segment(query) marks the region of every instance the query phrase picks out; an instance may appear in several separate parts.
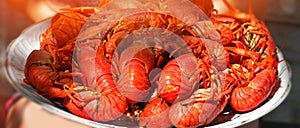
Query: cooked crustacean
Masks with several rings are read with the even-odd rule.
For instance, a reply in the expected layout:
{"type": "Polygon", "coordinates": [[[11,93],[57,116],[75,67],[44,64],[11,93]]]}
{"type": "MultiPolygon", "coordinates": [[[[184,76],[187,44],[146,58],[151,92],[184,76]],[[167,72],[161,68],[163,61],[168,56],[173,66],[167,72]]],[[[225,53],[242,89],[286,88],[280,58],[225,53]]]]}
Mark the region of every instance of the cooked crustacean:
{"type": "Polygon", "coordinates": [[[146,127],[199,127],[208,125],[228,106],[239,112],[247,112],[256,108],[266,100],[277,83],[277,72],[276,47],[266,26],[253,15],[250,3],[248,13],[243,13],[231,6],[227,0],[222,1],[233,11],[228,14],[220,14],[215,10],[211,0],[131,0],[124,1],[116,0],[106,0],[99,3],[99,7],[85,7],[64,9],[52,18],[52,23],[42,36],[40,50],[35,50],[29,55],[25,67],[25,82],[31,85],[41,94],[47,98],[61,102],[71,113],[90,120],[108,123],[122,120],[124,116],[135,121],[137,126],[146,127]],[[176,7],[180,5],[192,8],[180,11],[176,7]],[[120,6],[122,2],[127,4],[120,6]]]}

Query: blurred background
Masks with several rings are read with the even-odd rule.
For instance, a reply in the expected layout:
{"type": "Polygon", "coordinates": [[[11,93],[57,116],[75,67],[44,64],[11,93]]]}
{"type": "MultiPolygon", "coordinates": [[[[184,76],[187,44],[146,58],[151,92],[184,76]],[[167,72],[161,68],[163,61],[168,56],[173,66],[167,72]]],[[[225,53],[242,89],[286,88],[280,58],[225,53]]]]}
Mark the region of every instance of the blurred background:
{"type": "MultiPolygon", "coordinates": [[[[277,45],[278,46],[283,48],[284,57],[288,58],[287,62],[291,65],[292,71],[292,88],[290,94],[284,102],[273,111],[262,118],[262,120],[274,126],[297,127],[298,123],[300,127],[300,86],[296,85],[300,83],[298,77],[300,74],[300,56],[299,58],[300,50],[297,48],[300,48],[300,0],[253,0],[254,12],[259,19],[264,20],[272,35],[277,45]]],[[[1,66],[0,81],[0,114],[2,115],[4,107],[4,103],[13,95],[15,91],[8,83],[4,76],[3,69],[5,62],[6,48],[12,40],[16,38],[25,28],[54,14],[53,10],[46,6],[45,2],[41,0],[0,0],[0,62],[1,66]]],[[[237,0],[228,0],[241,10],[247,11],[246,0],[241,1],[237,0]]],[[[80,4],[83,5],[87,3],[80,3],[80,0],[68,0],[73,2],[72,4],[76,6],[80,4]]],[[[4,127],[4,122],[0,119],[0,128],[4,127]]],[[[213,0],[217,3],[221,0],[213,0]]]]}

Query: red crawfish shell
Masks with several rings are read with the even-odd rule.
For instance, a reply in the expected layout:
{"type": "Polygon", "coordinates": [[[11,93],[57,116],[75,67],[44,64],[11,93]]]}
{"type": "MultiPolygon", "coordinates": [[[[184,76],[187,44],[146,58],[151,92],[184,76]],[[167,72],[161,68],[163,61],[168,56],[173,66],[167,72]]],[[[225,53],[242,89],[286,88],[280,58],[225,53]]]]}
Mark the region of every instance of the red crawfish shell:
{"type": "Polygon", "coordinates": [[[140,116],[140,120],[139,125],[142,126],[146,126],[150,128],[166,127],[170,127],[171,125],[171,121],[170,123],[168,116],[169,112],[169,107],[163,99],[159,98],[153,98],[146,106],[140,116]]]}

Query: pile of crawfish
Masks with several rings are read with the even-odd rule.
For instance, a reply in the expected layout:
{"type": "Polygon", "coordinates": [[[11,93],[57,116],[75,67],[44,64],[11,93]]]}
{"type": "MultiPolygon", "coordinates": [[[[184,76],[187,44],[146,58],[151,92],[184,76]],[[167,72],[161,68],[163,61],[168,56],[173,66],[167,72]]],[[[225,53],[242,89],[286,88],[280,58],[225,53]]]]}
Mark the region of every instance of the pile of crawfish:
{"type": "MultiPolygon", "coordinates": [[[[220,14],[214,9],[213,2],[209,0],[165,0],[160,2],[169,2],[169,6],[179,7],[183,3],[188,3],[193,5],[207,16],[208,20],[202,20],[196,17],[192,11],[188,14],[184,14],[188,22],[169,14],[151,10],[158,8],[158,4],[147,4],[151,8],[145,12],[139,12],[126,15],[130,12],[137,12],[134,8],[98,13],[106,5],[111,3],[107,0],[102,0],[98,7],[64,8],[52,18],[51,24],[42,37],[39,50],[34,50],[28,57],[25,67],[25,77],[24,81],[37,90],[39,94],[54,101],[58,101],[70,112],[83,118],[95,121],[115,124],[128,125],[133,122],[142,127],[194,127],[207,126],[223,111],[225,107],[230,106],[233,110],[241,113],[253,110],[265,102],[275,92],[278,85],[277,56],[276,47],[269,32],[263,22],[257,19],[253,14],[250,3],[248,13],[241,12],[224,0],[225,5],[232,11],[227,14],[220,14]],[[112,16],[114,20],[104,19],[112,16]],[[122,17],[116,20],[117,15],[122,17]],[[204,27],[210,25],[214,28],[204,27]]],[[[135,2],[146,3],[150,0],[133,1],[123,6],[134,6],[135,2]]]]}

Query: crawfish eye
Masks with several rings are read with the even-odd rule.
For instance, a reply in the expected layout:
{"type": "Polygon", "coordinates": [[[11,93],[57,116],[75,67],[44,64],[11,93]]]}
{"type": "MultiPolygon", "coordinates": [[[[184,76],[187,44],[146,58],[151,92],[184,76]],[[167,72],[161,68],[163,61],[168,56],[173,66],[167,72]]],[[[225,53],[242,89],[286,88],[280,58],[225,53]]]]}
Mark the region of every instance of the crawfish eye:
{"type": "Polygon", "coordinates": [[[217,56],[216,54],[212,54],[211,56],[214,60],[215,58],[216,60],[217,56]]]}
{"type": "Polygon", "coordinates": [[[107,40],[108,39],[105,39],[101,42],[104,44],[106,44],[107,40]]]}

